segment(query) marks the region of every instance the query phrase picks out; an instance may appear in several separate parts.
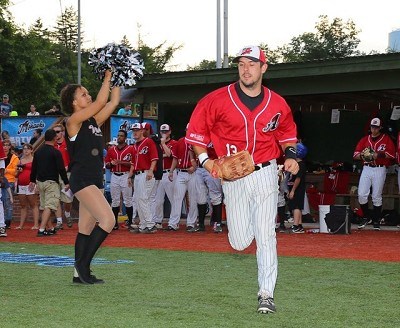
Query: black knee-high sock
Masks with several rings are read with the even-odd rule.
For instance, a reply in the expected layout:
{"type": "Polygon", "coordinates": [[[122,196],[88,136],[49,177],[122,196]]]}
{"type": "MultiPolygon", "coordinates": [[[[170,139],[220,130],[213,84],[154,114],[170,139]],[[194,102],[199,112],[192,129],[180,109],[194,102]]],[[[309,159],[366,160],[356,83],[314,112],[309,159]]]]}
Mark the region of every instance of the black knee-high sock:
{"type": "Polygon", "coordinates": [[[126,212],[128,219],[128,223],[129,225],[132,224],[133,216],[133,207],[126,207],[126,212]]]}
{"type": "Polygon", "coordinates": [[[81,234],[83,233],[78,233],[76,237],[75,244],[75,263],[80,262],[82,257],[84,254],[86,250],[89,239],[89,235],[81,234]]]}
{"type": "Polygon", "coordinates": [[[212,221],[217,222],[217,224],[221,224],[222,220],[222,203],[217,205],[212,205],[212,221]]]}
{"type": "Polygon", "coordinates": [[[364,218],[369,218],[369,212],[368,203],[364,203],[366,204],[360,204],[360,206],[362,210],[364,218]]]}
{"type": "Polygon", "coordinates": [[[80,280],[84,283],[92,284],[93,282],[90,277],[90,264],[96,252],[108,235],[109,233],[107,232],[97,225],[96,225],[92,232],[88,237],[87,244],[86,248],[81,256],[78,261],[75,262],[75,267],[78,272],[80,280]]]}
{"type": "Polygon", "coordinates": [[[281,227],[284,226],[285,212],[285,206],[281,206],[277,208],[278,215],[279,221],[281,227]]]}
{"type": "Polygon", "coordinates": [[[118,219],[120,207],[119,206],[117,207],[112,207],[112,211],[114,215],[115,219],[115,226],[118,226],[118,219]]]}
{"type": "Polygon", "coordinates": [[[197,205],[198,209],[198,220],[200,228],[205,226],[205,217],[207,208],[207,204],[199,204],[197,205]]]}
{"type": "Polygon", "coordinates": [[[381,216],[381,212],[382,206],[373,206],[373,219],[372,217],[373,223],[374,225],[378,225],[380,224],[381,216]]]}

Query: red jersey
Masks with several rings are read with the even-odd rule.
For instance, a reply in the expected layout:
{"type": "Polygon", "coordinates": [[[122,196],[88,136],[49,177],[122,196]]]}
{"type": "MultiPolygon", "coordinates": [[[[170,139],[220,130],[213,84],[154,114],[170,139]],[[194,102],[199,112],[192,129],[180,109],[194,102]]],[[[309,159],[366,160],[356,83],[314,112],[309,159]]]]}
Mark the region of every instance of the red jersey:
{"type": "Polygon", "coordinates": [[[65,138],[64,138],[62,142],[63,143],[57,143],[57,142],[54,144],[54,148],[58,149],[61,152],[64,164],[65,167],[68,168],[70,161],[69,152],[68,154],[67,145],[65,138]]]}
{"type": "Polygon", "coordinates": [[[158,155],[157,146],[153,140],[146,137],[142,141],[136,142],[133,146],[133,155],[132,164],[134,167],[135,171],[147,170],[150,169],[151,163],[154,160],[158,160],[158,155]]]}
{"type": "MultiPolygon", "coordinates": [[[[163,157],[163,169],[165,170],[170,169],[172,164],[173,157],[172,155],[169,157],[163,157]]],[[[178,142],[175,140],[171,139],[166,142],[166,146],[171,149],[171,153],[174,146],[178,142]]],[[[163,148],[161,145],[162,152],[163,150],[163,156],[165,153],[163,148]]]]}
{"type": "Polygon", "coordinates": [[[395,157],[395,146],[392,140],[388,135],[383,133],[376,137],[372,137],[370,134],[362,138],[358,143],[353,154],[353,158],[361,153],[365,148],[369,147],[378,153],[384,153],[389,158],[381,158],[379,157],[375,160],[369,163],[373,165],[383,165],[387,166],[391,165],[395,157]]]}
{"type": "Polygon", "coordinates": [[[235,84],[230,85],[213,91],[200,100],[192,114],[186,136],[186,141],[191,144],[205,148],[212,142],[219,157],[232,154],[247,149],[252,156],[255,163],[262,163],[279,157],[281,153],[281,145],[287,143],[296,143],[296,129],[291,110],[284,99],[274,92],[263,86],[263,98],[260,104],[251,112],[241,101],[235,88],[235,84]]]}
{"type": "Polygon", "coordinates": [[[184,137],[183,137],[179,139],[175,145],[172,150],[173,157],[177,159],[178,161],[177,168],[184,169],[190,168],[192,166],[191,161],[190,155],[190,151],[192,151],[192,147],[186,142],[184,137]]]}
{"type": "Polygon", "coordinates": [[[110,168],[112,172],[129,172],[130,168],[129,166],[119,164],[117,165],[112,165],[111,162],[112,160],[116,160],[128,162],[132,162],[133,154],[133,147],[129,145],[126,145],[121,148],[117,147],[119,146],[114,146],[108,149],[105,159],[105,163],[107,168],[109,167],[110,168]]]}

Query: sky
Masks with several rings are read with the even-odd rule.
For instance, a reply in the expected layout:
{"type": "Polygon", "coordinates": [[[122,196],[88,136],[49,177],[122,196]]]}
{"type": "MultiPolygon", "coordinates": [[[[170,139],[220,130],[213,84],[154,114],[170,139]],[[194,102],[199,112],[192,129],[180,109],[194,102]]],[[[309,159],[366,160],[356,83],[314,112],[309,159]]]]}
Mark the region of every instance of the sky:
{"type": "MultiPolygon", "coordinates": [[[[154,47],[164,42],[168,45],[182,45],[182,49],[176,51],[169,70],[185,70],[188,65],[193,66],[200,63],[203,59],[216,60],[216,52],[217,0],[114,0],[110,1],[98,0],[80,0],[82,28],[84,34],[84,48],[89,49],[103,46],[110,42],[120,43],[125,34],[133,47],[137,44],[139,31],[143,42],[150,47],[154,47]]],[[[382,0],[373,3],[365,1],[347,0],[282,0],[278,1],[262,0],[228,0],[228,54],[234,56],[242,46],[266,44],[272,49],[290,42],[292,38],[306,32],[316,32],[315,27],[320,15],[327,15],[331,20],[336,17],[341,18],[344,22],[351,19],[361,31],[358,36],[361,41],[358,49],[367,53],[373,50],[384,53],[388,46],[388,34],[395,29],[400,29],[400,0],[382,0]]],[[[17,25],[27,28],[37,19],[41,18],[45,27],[54,27],[57,18],[66,7],[78,8],[78,0],[12,0],[13,4],[9,8],[17,25]]],[[[224,11],[224,0],[220,0],[222,14],[224,11]]]]}

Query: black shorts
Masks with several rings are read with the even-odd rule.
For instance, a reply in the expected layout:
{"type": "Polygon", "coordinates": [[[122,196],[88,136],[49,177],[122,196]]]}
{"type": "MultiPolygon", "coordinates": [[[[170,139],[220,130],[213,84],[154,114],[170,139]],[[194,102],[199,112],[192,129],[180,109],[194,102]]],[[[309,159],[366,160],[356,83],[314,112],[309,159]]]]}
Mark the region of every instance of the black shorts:
{"type": "Polygon", "coordinates": [[[291,211],[295,209],[303,210],[304,208],[304,203],[305,193],[299,192],[297,193],[295,192],[293,199],[289,199],[288,202],[288,207],[291,211]]]}
{"type": "Polygon", "coordinates": [[[104,180],[103,175],[91,176],[86,176],[78,174],[74,174],[74,172],[71,172],[71,175],[69,181],[71,191],[75,194],[76,193],[88,186],[93,185],[97,186],[100,189],[104,189],[104,180]]]}

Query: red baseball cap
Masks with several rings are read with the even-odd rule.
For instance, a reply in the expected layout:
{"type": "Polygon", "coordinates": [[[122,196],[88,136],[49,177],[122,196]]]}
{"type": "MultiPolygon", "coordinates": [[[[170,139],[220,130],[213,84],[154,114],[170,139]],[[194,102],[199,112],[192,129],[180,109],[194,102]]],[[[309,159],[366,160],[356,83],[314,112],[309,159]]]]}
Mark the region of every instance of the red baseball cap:
{"type": "Polygon", "coordinates": [[[150,134],[153,134],[153,130],[151,124],[146,122],[143,122],[142,125],[143,129],[148,130],[149,130],[150,134]]]}
{"type": "Polygon", "coordinates": [[[248,47],[243,47],[237,54],[235,58],[233,60],[234,63],[237,63],[241,57],[245,57],[248,58],[253,61],[261,62],[265,64],[266,63],[266,59],[264,51],[259,47],[257,46],[246,46],[248,47]]]}

